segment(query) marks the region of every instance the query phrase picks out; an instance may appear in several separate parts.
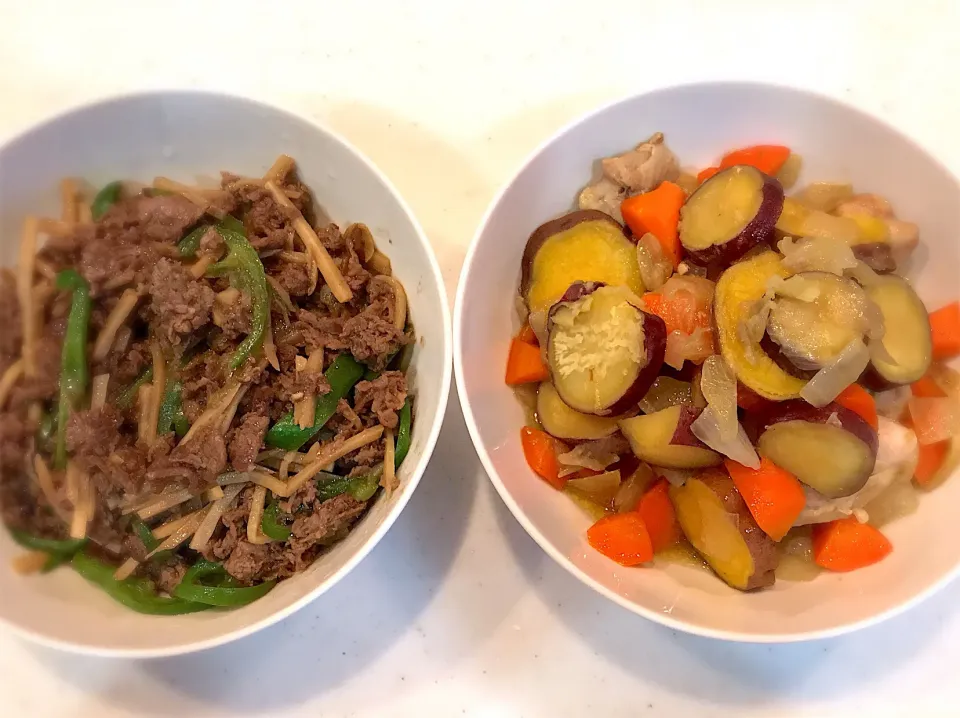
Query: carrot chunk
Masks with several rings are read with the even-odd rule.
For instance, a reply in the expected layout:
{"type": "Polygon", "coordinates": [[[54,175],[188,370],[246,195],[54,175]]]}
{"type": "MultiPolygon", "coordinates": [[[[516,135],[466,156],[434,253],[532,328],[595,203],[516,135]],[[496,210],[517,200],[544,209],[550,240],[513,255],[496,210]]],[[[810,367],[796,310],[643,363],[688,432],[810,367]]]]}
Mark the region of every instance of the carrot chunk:
{"type": "Polygon", "coordinates": [[[660,479],[649,489],[642,496],[636,510],[640,515],[648,531],[654,553],[679,543],[682,537],[682,531],[675,510],[668,493],[668,482],[664,479],[660,479]]]}
{"type": "Polygon", "coordinates": [[[516,338],[511,342],[506,369],[505,380],[508,385],[515,385],[543,381],[549,378],[549,371],[542,358],[540,348],[516,338]]]}
{"type": "Polygon", "coordinates": [[[933,351],[933,356],[935,360],[951,358],[960,355],[960,302],[955,301],[929,314],[933,351]]]}
{"type": "Polygon", "coordinates": [[[521,429],[521,442],[525,458],[531,469],[539,476],[556,489],[562,490],[566,482],[566,478],[559,477],[560,468],[556,450],[557,442],[553,437],[538,429],[526,426],[521,429]]]}
{"type": "Polygon", "coordinates": [[[817,565],[832,571],[841,572],[851,571],[877,563],[891,553],[893,547],[889,540],[875,527],[861,523],[853,516],[826,523],[814,525],[812,533],[814,561],[817,565]]]}
{"type": "Polygon", "coordinates": [[[761,457],[761,466],[757,469],[752,469],[730,459],[724,460],[727,470],[758,526],[775,541],[781,540],[793,525],[806,505],[806,495],[799,481],[793,475],[776,465],[766,457],[761,457]]]}
{"type": "Polygon", "coordinates": [[[621,214],[635,236],[639,238],[648,233],[653,234],[661,245],[665,256],[673,262],[674,268],[678,266],[682,257],[682,250],[679,240],[678,228],[681,208],[686,200],[686,194],[680,185],[664,180],[656,189],[627,198],[621,205],[621,214]]]}
{"type": "Polygon", "coordinates": [[[737,165],[749,165],[770,176],[776,175],[786,161],[790,154],[790,149],[780,145],[757,145],[733,151],[724,156],[720,164],[720,169],[725,169],[737,165]]]}
{"type": "Polygon", "coordinates": [[[639,513],[629,512],[604,517],[600,519],[587,530],[588,543],[595,549],[609,558],[624,566],[632,566],[651,561],[653,557],[653,548],[647,528],[639,513]]]}
{"type": "Polygon", "coordinates": [[[864,389],[859,384],[851,384],[834,400],[839,404],[859,415],[874,429],[878,429],[878,418],[875,401],[872,395],[864,389]]]}

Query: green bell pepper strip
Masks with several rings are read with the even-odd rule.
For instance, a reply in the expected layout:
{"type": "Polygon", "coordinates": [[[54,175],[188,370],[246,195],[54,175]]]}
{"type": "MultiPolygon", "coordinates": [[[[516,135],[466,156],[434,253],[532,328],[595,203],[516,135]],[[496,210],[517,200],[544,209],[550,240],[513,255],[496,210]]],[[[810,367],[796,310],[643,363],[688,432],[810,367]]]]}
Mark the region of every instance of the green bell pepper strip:
{"type": "Polygon", "coordinates": [[[262,516],[261,525],[261,530],[264,535],[276,541],[286,541],[291,536],[291,529],[281,519],[281,513],[278,500],[274,499],[265,509],[262,516]]]}
{"type": "Polygon", "coordinates": [[[11,529],[11,534],[15,542],[27,549],[45,552],[51,554],[65,554],[72,555],[82,548],[87,543],[87,539],[53,539],[38,537],[20,530],[11,529]]]}
{"type": "Polygon", "coordinates": [[[175,597],[198,604],[222,607],[237,607],[249,604],[269,592],[277,581],[268,581],[249,587],[238,586],[238,582],[224,570],[221,564],[200,559],[185,574],[181,582],[172,592],[175,597]],[[204,579],[217,581],[219,585],[208,585],[200,582],[204,579]]]}
{"type": "Polygon", "coordinates": [[[94,221],[98,221],[119,199],[123,184],[119,181],[115,181],[107,184],[96,194],[91,204],[91,214],[94,221]]]}
{"type": "Polygon", "coordinates": [[[173,431],[181,438],[189,429],[189,423],[183,412],[182,403],[182,383],[176,380],[172,380],[167,383],[165,393],[160,407],[157,431],[159,436],[173,431]]]}
{"type": "MultiPolygon", "coordinates": [[[[160,542],[154,535],[152,531],[146,523],[134,513],[131,523],[131,527],[146,549],[148,553],[159,547],[160,542]]],[[[173,550],[164,550],[155,554],[150,557],[149,561],[159,563],[166,561],[173,554],[173,550]]]]}
{"type": "Polygon", "coordinates": [[[158,615],[178,615],[207,610],[210,606],[175,597],[171,598],[158,595],[152,581],[144,578],[130,577],[123,580],[114,579],[115,568],[81,550],[72,558],[71,565],[82,577],[101,588],[112,598],[123,605],[139,613],[158,615]]]}
{"type": "Polygon", "coordinates": [[[215,226],[228,248],[228,255],[207,269],[207,276],[218,277],[228,275],[234,278],[237,284],[250,295],[252,316],[250,332],[237,348],[230,360],[229,365],[231,369],[236,369],[251,355],[258,351],[262,346],[270,320],[270,298],[265,271],[259,256],[246,237],[239,221],[229,215],[215,226]]]}
{"type": "Polygon", "coordinates": [[[89,293],[89,285],[74,269],[62,270],[57,276],[56,283],[58,289],[72,291],[72,300],[63,341],[61,358],[60,393],[57,417],[57,436],[55,454],[55,466],[62,469],[66,464],[66,427],[71,412],[75,410],[87,389],[89,370],[87,362],[87,348],[91,308],[92,304],[89,293]]]}
{"type": "Polygon", "coordinates": [[[395,467],[399,468],[409,451],[411,443],[412,413],[411,399],[408,397],[400,411],[399,416],[399,422],[396,435],[395,454],[395,467]]]}
{"type": "Polygon", "coordinates": [[[195,257],[200,245],[201,240],[209,228],[208,224],[201,224],[190,232],[178,243],[178,247],[181,257],[191,258],[195,257]]]}
{"type": "Polygon", "coordinates": [[[315,420],[313,426],[302,430],[294,420],[292,414],[288,414],[273,425],[268,432],[265,438],[266,445],[290,451],[298,450],[315,436],[326,423],[336,412],[338,403],[363,376],[364,367],[349,354],[345,353],[337,356],[333,363],[326,371],[324,375],[330,387],[330,392],[316,398],[315,420]]]}
{"type": "Polygon", "coordinates": [[[53,453],[55,444],[56,430],[56,416],[51,412],[43,412],[39,425],[35,435],[35,439],[37,447],[42,452],[46,454],[53,453]]]}
{"type": "Polygon", "coordinates": [[[132,383],[119,393],[116,400],[117,407],[125,411],[134,405],[140,387],[151,382],[153,378],[153,368],[151,365],[141,373],[132,383]]]}
{"type": "Polygon", "coordinates": [[[318,473],[317,488],[317,500],[323,502],[345,493],[349,494],[359,501],[367,501],[376,493],[383,471],[383,467],[381,463],[367,474],[351,478],[343,477],[325,472],[318,473]]]}

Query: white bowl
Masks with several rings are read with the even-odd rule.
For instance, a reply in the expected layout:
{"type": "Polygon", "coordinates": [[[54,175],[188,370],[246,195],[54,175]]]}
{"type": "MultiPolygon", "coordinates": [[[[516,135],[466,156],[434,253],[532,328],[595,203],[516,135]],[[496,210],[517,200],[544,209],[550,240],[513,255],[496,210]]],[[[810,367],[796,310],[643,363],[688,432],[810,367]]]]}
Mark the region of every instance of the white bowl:
{"type": "MultiPolygon", "coordinates": [[[[212,93],[162,92],[119,97],[67,112],[23,133],[0,148],[0,265],[14,265],[22,216],[28,213],[58,216],[57,182],[65,176],[82,177],[97,187],[118,177],[148,181],[158,174],[189,182],[202,178],[213,181],[222,169],[253,176],[262,175],[280,152],[295,157],[301,176],[330,217],[342,227],[352,222],[366,222],[408,293],[410,312],[418,337],[411,370],[416,412],[410,452],[399,472],[401,489],[379,499],[347,538],[317,560],[307,571],[279,584],[272,592],[247,607],[227,612],[205,612],[179,617],[147,617],[123,608],[67,568],[45,576],[18,577],[6,568],[0,571],[0,620],[23,636],[53,647],[89,654],[132,657],[172,655],[211,647],[249,634],[295,612],[338,582],[381,540],[409,500],[434,449],[449,393],[451,340],[447,307],[440,270],[427,239],[406,203],[375,166],[335,133],[287,112],[250,100],[212,93]]],[[[5,530],[0,530],[0,566],[7,567],[19,550],[5,530]]]]}
{"type": "Polygon", "coordinates": [[[462,272],[455,308],[455,371],[468,429],[490,478],[515,517],[548,554],[585,584],[630,610],[675,629],[724,639],[761,642],[796,641],[841,634],[876,622],[922,600],[955,575],[960,565],[960,528],[954,508],[960,504],[960,481],[949,482],[921,500],[920,510],[888,527],[895,551],[879,565],[849,574],[824,574],[807,583],[778,582],[771,590],[746,595],[729,588],[708,572],[676,565],[662,569],[622,568],[588,547],[584,535],[590,522],[573,503],[534,476],[525,463],[518,438],[524,412],[502,380],[508,344],[517,327],[513,301],[525,239],[536,226],[569,210],[599,158],[627,150],[656,131],[662,131],[682,164],[705,168],[730,148],[766,142],[785,143],[804,157],[803,183],[814,179],[852,181],[859,190],[877,192],[891,199],[898,215],[920,224],[922,244],[911,278],[930,309],[957,298],[960,273],[960,189],[955,178],[930,155],[882,121],[841,103],[808,92],[761,84],[709,83],[663,89],[612,104],[573,122],[540,147],[496,198],[473,241],[462,272]]]}

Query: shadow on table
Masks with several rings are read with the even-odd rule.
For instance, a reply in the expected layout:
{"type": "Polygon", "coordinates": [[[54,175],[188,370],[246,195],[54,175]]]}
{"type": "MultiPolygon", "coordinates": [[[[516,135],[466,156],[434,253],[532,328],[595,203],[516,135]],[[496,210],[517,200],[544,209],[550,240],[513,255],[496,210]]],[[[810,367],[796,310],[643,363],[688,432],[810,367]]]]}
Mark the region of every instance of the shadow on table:
{"type": "Polygon", "coordinates": [[[597,594],[544,555],[504,506],[498,507],[498,518],[510,545],[530,582],[541,595],[543,602],[591,648],[624,671],[680,695],[708,702],[736,705],[756,705],[804,693],[824,700],[850,693],[891,673],[910,659],[942,629],[943,614],[950,614],[960,599],[960,584],[955,582],[916,608],[881,624],[844,637],[783,645],[742,644],[688,635],[656,624],[629,612],[597,594]]]}

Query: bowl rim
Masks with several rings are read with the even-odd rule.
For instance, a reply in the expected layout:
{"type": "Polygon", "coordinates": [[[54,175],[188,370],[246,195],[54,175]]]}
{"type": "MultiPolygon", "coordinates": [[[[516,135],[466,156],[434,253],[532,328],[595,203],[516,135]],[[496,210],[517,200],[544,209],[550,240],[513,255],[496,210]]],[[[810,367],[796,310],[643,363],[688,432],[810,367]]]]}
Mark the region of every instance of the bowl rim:
{"type": "Polygon", "coordinates": [[[0,139],[0,151],[33,133],[46,129],[75,115],[100,107],[132,101],[170,96],[194,96],[245,104],[307,124],[315,132],[326,136],[343,147],[357,163],[361,164],[386,188],[410,224],[417,239],[426,251],[428,273],[441,295],[440,310],[442,324],[441,367],[436,416],[423,444],[422,453],[397,502],[374,532],[336,571],[310,591],[291,603],[260,619],[214,637],[157,648],[118,648],[80,643],[34,632],[0,615],[0,624],[21,638],[39,645],[77,655],[108,658],[142,659],[167,657],[190,654],[230,643],[276,624],[309,604],[332,588],[356,567],[379,543],[402,513],[419,484],[432,457],[447,411],[452,380],[452,339],[451,316],[443,276],[437,256],[419,220],[404,197],[384,172],[349,140],[323,123],[282,105],[239,93],[193,88],[161,88],[110,93],[78,103],[68,105],[0,139]]]}
{"type": "Polygon", "coordinates": [[[604,586],[562,553],[533,525],[501,479],[483,442],[465,384],[462,339],[465,328],[463,313],[466,300],[466,287],[481,240],[493,215],[520,175],[536,159],[558,141],[579,126],[623,105],[645,98],[682,91],[723,88],[733,90],[786,92],[800,95],[836,106],[844,111],[881,125],[943,169],[944,173],[956,179],[956,175],[918,141],[877,115],[849,102],[806,87],[776,82],[736,80],[704,80],[656,85],[645,90],[622,95],[574,117],[541,142],[524,158],[490,202],[477,228],[466,253],[458,280],[453,317],[455,383],[465,422],[472,442],[489,479],[514,517],[539,546],[558,564],[585,585],[626,610],[674,630],[703,637],[740,643],[767,644],[798,643],[841,636],[876,624],[899,615],[930,597],[960,575],[960,563],[909,599],[873,615],[851,622],[819,630],[754,634],[741,631],[711,628],[676,619],[671,615],[641,606],[604,586]]]}

